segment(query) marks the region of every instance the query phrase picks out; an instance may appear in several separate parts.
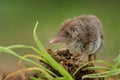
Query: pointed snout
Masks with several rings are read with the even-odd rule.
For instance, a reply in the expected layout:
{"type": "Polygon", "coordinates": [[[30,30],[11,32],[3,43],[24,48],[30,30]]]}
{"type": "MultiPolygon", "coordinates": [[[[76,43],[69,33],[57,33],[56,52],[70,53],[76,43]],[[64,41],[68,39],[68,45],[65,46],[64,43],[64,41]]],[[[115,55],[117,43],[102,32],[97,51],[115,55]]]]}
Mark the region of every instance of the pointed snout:
{"type": "Polygon", "coordinates": [[[61,36],[53,38],[50,42],[49,40],[49,44],[61,43],[65,41],[66,39],[66,37],[59,37],[61,36]]]}
{"type": "Polygon", "coordinates": [[[55,39],[51,39],[53,40],[49,41],[49,44],[53,44],[57,42],[56,41],[55,39]]]}

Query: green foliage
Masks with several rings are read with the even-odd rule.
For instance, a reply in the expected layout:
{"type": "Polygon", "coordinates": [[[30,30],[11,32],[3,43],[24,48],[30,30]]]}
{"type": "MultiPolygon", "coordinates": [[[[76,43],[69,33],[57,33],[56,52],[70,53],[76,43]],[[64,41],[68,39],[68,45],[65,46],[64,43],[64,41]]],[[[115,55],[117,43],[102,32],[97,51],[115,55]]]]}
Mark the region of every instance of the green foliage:
{"type": "MultiPolygon", "coordinates": [[[[38,49],[32,46],[24,45],[15,45],[4,47],[5,46],[0,46],[0,53],[8,53],[15,56],[16,57],[17,57],[23,61],[30,63],[31,63],[37,66],[38,67],[33,68],[35,67],[29,67],[20,71],[17,71],[9,75],[5,78],[5,80],[10,77],[20,72],[28,70],[32,70],[39,71],[40,77],[39,79],[34,77],[31,77],[31,79],[36,80],[43,80],[42,78],[44,78],[44,80],[70,80],[74,80],[70,74],[58,63],[51,57],[52,56],[48,54],[46,50],[43,46],[38,37],[36,33],[36,30],[38,25],[38,21],[37,20],[35,27],[33,31],[33,35],[35,42],[38,47],[38,49]],[[34,58],[40,60],[41,60],[46,63],[50,65],[53,68],[59,72],[63,77],[60,77],[58,76],[54,73],[40,64],[30,59],[30,58],[34,58]],[[37,53],[38,54],[39,54],[38,56],[33,54],[29,54],[22,56],[18,55],[14,50],[14,49],[18,49],[19,48],[27,48],[31,49],[37,53]]],[[[106,79],[109,79],[111,75],[116,75],[120,74],[120,70],[119,66],[120,62],[120,55],[113,61],[115,61],[113,65],[112,63],[100,60],[96,60],[94,61],[88,62],[79,67],[73,74],[73,76],[83,67],[86,65],[87,65],[91,63],[95,63],[95,62],[104,64],[108,66],[108,67],[97,66],[93,67],[88,67],[85,69],[94,70],[101,70],[101,72],[95,74],[91,74],[85,75],[84,74],[83,79],[88,78],[93,78],[106,77],[106,79]]]]}
{"type": "MultiPolygon", "coordinates": [[[[59,64],[48,54],[43,46],[40,41],[36,33],[36,30],[38,25],[38,21],[37,21],[33,32],[33,36],[36,43],[38,47],[38,49],[32,46],[22,45],[14,45],[6,47],[0,46],[0,52],[8,53],[17,57],[20,58],[20,59],[33,64],[37,66],[38,67],[39,67],[40,72],[42,72],[46,78],[45,80],[74,80],[70,74],[59,64]],[[56,70],[60,72],[63,77],[61,78],[60,78],[55,74],[51,71],[38,63],[36,63],[36,62],[29,59],[28,57],[31,57],[39,59],[48,64],[56,70]],[[40,55],[38,56],[30,54],[23,56],[18,55],[13,49],[17,49],[15,48],[29,48],[33,50],[40,55]]],[[[38,80],[34,78],[33,78],[33,80],[38,80]]],[[[36,70],[36,68],[32,69],[35,70],[36,70]]]]}
{"type": "MultiPolygon", "coordinates": [[[[98,78],[102,77],[106,79],[104,80],[109,80],[110,77],[116,75],[118,75],[119,77],[120,73],[120,66],[119,68],[120,64],[120,54],[114,61],[114,63],[110,63],[105,61],[100,60],[96,60],[91,62],[85,63],[87,64],[97,62],[103,63],[103,64],[108,66],[109,67],[104,67],[98,66],[85,68],[88,69],[99,70],[103,70],[101,72],[94,74],[90,74],[83,76],[83,80],[85,78],[96,78],[100,77],[98,78]]],[[[118,79],[119,79],[119,78],[118,77],[118,79]]]]}

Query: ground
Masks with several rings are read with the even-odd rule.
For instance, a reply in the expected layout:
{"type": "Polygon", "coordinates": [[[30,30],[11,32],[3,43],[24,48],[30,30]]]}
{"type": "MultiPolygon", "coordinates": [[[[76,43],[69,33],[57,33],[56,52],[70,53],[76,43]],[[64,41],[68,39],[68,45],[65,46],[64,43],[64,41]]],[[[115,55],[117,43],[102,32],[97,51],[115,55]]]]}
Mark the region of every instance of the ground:
{"type": "MultiPolygon", "coordinates": [[[[82,80],[82,76],[86,75],[87,74],[97,73],[99,71],[91,70],[85,70],[86,67],[90,67],[95,65],[94,64],[90,64],[85,66],[78,71],[75,75],[73,74],[79,66],[83,65],[84,64],[88,61],[86,58],[84,60],[80,61],[80,56],[82,55],[78,54],[70,53],[69,50],[63,50],[53,51],[50,49],[47,50],[50,55],[60,64],[73,76],[74,80],[82,80]]],[[[30,71],[28,72],[20,73],[20,74],[13,76],[7,79],[8,80],[32,80],[28,77],[32,76],[39,77],[41,76],[35,74],[34,72],[30,71]]],[[[41,61],[39,61],[40,64],[44,66],[48,69],[49,69],[55,73],[59,76],[63,76],[61,75],[60,74],[60,73],[51,67],[47,64],[41,61]]],[[[2,76],[1,75],[0,80],[4,80],[5,78],[9,73],[9,72],[7,73],[0,73],[2,76]]],[[[106,80],[103,78],[90,79],[86,78],[88,79],[83,79],[86,80],[106,80]]],[[[115,77],[110,77],[112,78],[108,80],[116,80],[115,77]]]]}

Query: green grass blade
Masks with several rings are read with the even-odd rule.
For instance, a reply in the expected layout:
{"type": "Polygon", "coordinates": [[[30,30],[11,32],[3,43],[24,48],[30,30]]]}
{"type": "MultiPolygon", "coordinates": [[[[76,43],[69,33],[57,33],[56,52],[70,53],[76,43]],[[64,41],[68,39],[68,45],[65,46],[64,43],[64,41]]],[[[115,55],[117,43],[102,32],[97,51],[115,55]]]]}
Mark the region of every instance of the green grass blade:
{"type": "Polygon", "coordinates": [[[8,48],[0,46],[0,52],[8,53],[13,55],[21,59],[22,60],[26,61],[35,65],[43,69],[44,70],[45,70],[51,74],[57,77],[58,77],[58,76],[49,70],[47,69],[43,66],[29,59],[23,57],[19,55],[15,52],[12,50],[11,50],[8,48]]]}
{"type": "Polygon", "coordinates": [[[111,69],[107,67],[95,66],[93,67],[88,67],[84,69],[87,70],[106,70],[104,71],[109,70],[111,69]]]}
{"type": "Polygon", "coordinates": [[[33,35],[35,42],[39,48],[41,52],[45,54],[46,53],[46,49],[44,48],[42,44],[39,40],[38,35],[37,37],[36,31],[38,24],[38,20],[35,25],[35,27],[33,31],[33,35]]]}
{"type": "Polygon", "coordinates": [[[79,67],[78,68],[73,74],[74,75],[83,67],[89,64],[97,62],[102,63],[110,67],[112,67],[114,65],[106,61],[100,60],[96,60],[94,61],[88,62],[84,64],[79,67]]]}
{"type": "Polygon", "coordinates": [[[108,77],[110,77],[118,67],[120,64],[120,56],[119,54],[115,60],[114,59],[115,62],[110,70],[110,74],[109,72],[108,77]]]}
{"type": "Polygon", "coordinates": [[[26,68],[20,69],[16,71],[12,72],[6,76],[4,80],[7,80],[8,78],[13,76],[17,74],[22,72],[29,71],[37,70],[43,73],[45,77],[49,79],[50,80],[50,79],[53,80],[55,78],[49,74],[49,73],[42,69],[37,67],[28,67],[30,68],[26,68]]]}
{"type": "Polygon", "coordinates": [[[31,48],[31,46],[25,45],[12,45],[5,48],[13,49],[24,48],[31,48]]]}
{"type": "Polygon", "coordinates": [[[32,58],[40,60],[46,63],[46,60],[43,58],[42,57],[31,54],[28,54],[23,56],[25,58],[32,58]]]}
{"type": "MultiPolygon", "coordinates": [[[[104,77],[104,78],[109,76],[109,73],[111,73],[111,71],[106,71],[104,72],[93,74],[84,75],[82,78],[82,79],[89,78],[97,78],[104,77]]],[[[120,74],[120,69],[115,69],[117,70],[114,70],[112,74],[111,75],[111,76],[114,75],[120,74]]],[[[108,77],[107,80],[109,79],[108,77]]]]}
{"type": "Polygon", "coordinates": [[[41,79],[31,76],[30,79],[35,80],[41,80],[41,79]]]}
{"type": "Polygon", "coordinates": [[[33,33],[34,39],[37,45],[41,52],[42,53],[44,53],[40,55],[43,56],[45,58],[49,65],[50,65],[55,69],[61,73],[67,80],[73,80],[72,76],[59,64],[46,52],[46,50],[43,46],[38,37],[36,33],[36,31],[38,24],[38,20],[35,25],[35,27],[33,31],[33,33]]]}

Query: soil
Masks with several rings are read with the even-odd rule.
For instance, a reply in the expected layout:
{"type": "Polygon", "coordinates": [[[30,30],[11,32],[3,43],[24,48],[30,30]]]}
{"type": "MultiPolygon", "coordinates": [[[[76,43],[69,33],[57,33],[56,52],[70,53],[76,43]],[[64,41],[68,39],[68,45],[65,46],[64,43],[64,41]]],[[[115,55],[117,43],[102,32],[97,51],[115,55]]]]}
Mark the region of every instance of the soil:
{"type": "MultiPolygon", "coordinates": [[[[86,70],[85,68],[89,67],[93,67],[95,65],[93,64],[89,64],[83,67],[74,75],[73,74],[79,66],[83,65],[84,64],[88,61],[86,58],[84,60],[80,61],[80,56],[82,55],[78,54],[70,53],[69,50],[63,50],[53,51],[50,49],[47,50],[50,55],[60,64],[73,76],[74,80],[82,80],[82,76],[86,75],[87,74],[97,73],[99,71],[91,70],[86,70]]],[[[6,80],[32,80],[28,77],[32,76],[39,77],[41,77],[35,74],[37,73],[31,72],[24,72],[26,73],[21,73],[17,75],[11,77],[6,80]]],[[[51,67],[47,64],[41,61],[39,61],[39,63],[46,67],[48,69],[55,73],[57,75],[61,77],[62,75],[57,71],[51,67]]],[[[104,78],[100,78],[92,79],[88,78],[83,80],[104,80],[104,78]]],[[[0,76],[0,80],[4,80],[7,75],[8,74],[10,73],[5,73],[1,78],[0,76]]],[[[113,77],[110,77],[112,78],[108,80],[117,80],[113,77]]]]}
{"type": "MultiPolygon", "coordinates": [[[[86,75],[87,74],[97,73],[96,72],[95,70],[86,70],[84,69],[88,67],[92,67],[95,65],[93,64],[89,64],[80,69],[74,76],[73,74],[78,68],[80,66],[84,64],[88,61],[86,58],[84,60],[80,61],[80,57],[81,55],[80,54],[70,53],[69,50],[61,50],[55,51],[57,52],[50,50],[52,49],[49,49],[47,50],[50,55],[60,64],[73,76],[74,80],[82,80],[82,76],[86,75]]],[[[46,64],[46,67],[58,75],[61,76],[60,73],[59,73],[55,70],[49,66],[49,65],[44,63],[45,66],[46,64]]],[[[83,79],[86,80],[105,80],[102,78],[98,78],[96,79],[83,79]]],[[[43,63],[41,60],[40,63],[42,62],[43,63]]]]}

